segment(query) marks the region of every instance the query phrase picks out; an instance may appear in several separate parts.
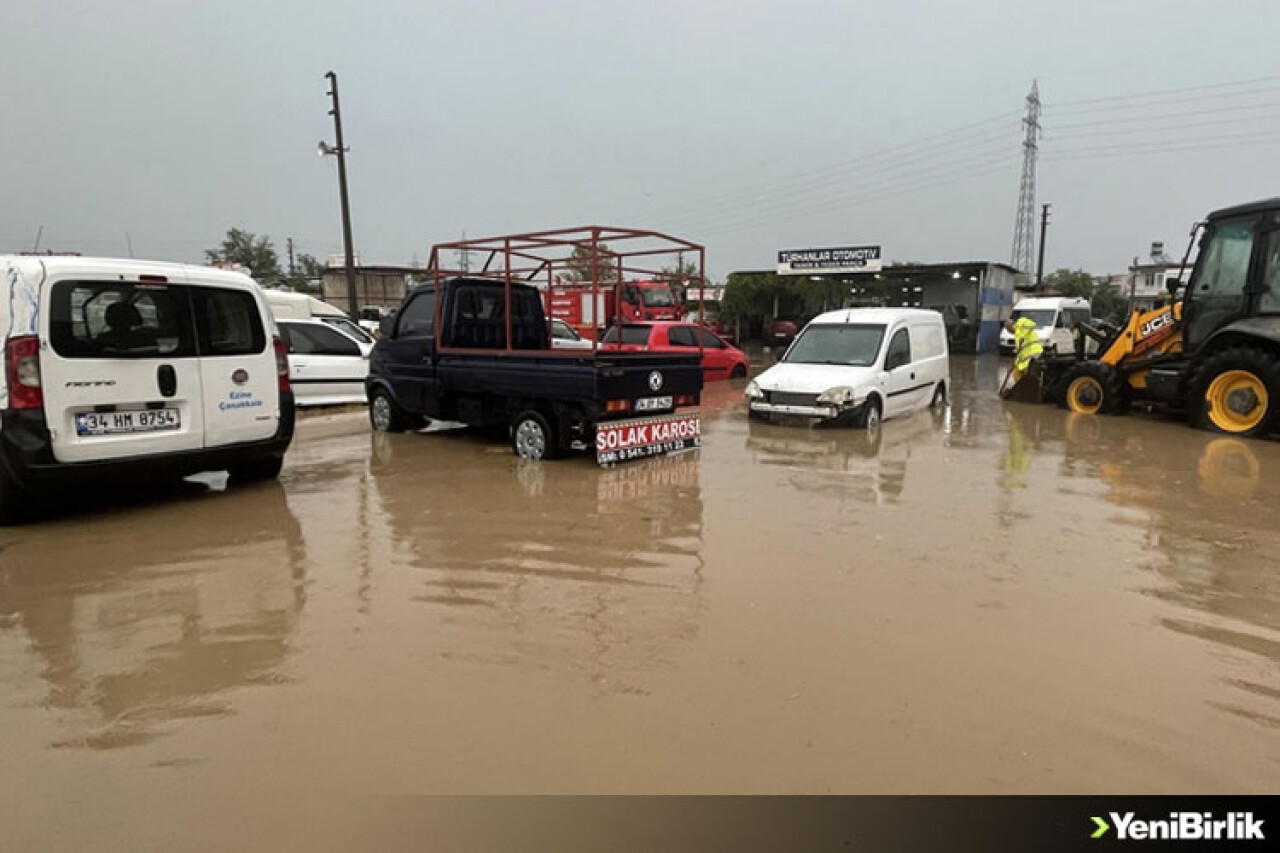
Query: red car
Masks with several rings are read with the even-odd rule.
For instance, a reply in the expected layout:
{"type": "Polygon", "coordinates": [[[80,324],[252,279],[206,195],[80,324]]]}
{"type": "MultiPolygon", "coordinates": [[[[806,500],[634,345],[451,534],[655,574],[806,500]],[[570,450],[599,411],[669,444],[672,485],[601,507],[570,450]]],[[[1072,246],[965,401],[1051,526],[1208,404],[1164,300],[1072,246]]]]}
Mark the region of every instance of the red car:
{"type": "Polygon", "coordinates": [[[745,353],[708,330],[694,323],[680,322],[650,322],[610,327],[601,339],[602,349],[643,350],[659,352],[689,352],[698,348],[700,339],[703,350],[704,379],[709,380],[746,377],[750,361],[745,353]]]}

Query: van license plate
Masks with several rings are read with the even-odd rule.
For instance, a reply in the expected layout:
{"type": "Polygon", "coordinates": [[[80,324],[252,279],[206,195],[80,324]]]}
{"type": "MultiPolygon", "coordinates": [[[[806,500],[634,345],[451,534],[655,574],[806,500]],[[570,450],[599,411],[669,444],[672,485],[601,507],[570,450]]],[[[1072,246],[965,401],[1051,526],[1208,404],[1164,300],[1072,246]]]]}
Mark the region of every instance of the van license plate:
{"type": "Polygon", "coordinates": [[[76,414],[76,428],[78,436],[91,436],[166,431],[172,431],[181,428],[179,410],[175,408],[127,410],[108,412],[80,413],[76,414]]]}
{"type": "Polygon", "coordinates": [[[673,408],[673,399],[670,395],[661,397],[641,398],[636,400],[635,411],[660,411],[673,408]]]}

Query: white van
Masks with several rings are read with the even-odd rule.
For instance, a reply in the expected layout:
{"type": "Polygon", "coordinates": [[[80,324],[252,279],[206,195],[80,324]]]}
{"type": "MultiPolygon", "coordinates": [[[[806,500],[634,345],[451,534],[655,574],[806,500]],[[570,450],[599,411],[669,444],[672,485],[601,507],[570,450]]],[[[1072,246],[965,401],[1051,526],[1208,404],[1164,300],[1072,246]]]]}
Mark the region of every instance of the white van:
{"type": "Polygon", "coordinates": [[[372,334],[362,325],[352,320],[337,307],[307,294],[275,289],[265,289],[264,294],[275,320],[315,320],[323,322],[338,329],[361,344],[366,344],[371,347],[375,340],[372,334]]]}
{"type": "Polygon", "coordinates": [[[946,402],[949,379],[949,359],[943,315],[933,310],[902,308],[856,308],[824,313],[808,323],[778,362],[746,386],[749,414],[755,417],[793,416],[872,428],[887,419],[946,402]]]}
{"type": "Polygon", "coordinates": [[[258,284],[241,273],[157,262],[69,257],[0,256],[0,330],[5,368],[0,378],[0,523],[16,520],[34,496],[54,485],[80,489],[91,478],[182,476],[204,470],[228,470],[236,481],[276,477],[293,434],[294,412],[286,352],[258,284]]]}
{"type": "MultiPolygon", "coordinates": [[[[1092,320],[1090,301],[1080,297],[1038,297],[1021,299],[1015,304],[1011,317],[1015,321],[1025,316],[1036,322],[1038,334],[1045,349],[1065,353],[1071,352],[1074,346],[1074,329],[1078,324],[1092,320]]],[[[1013,354],[1016,348],[1013,334],[1002,328],[1000,332],[999,343],[1000,353],[1013,354]]]]}

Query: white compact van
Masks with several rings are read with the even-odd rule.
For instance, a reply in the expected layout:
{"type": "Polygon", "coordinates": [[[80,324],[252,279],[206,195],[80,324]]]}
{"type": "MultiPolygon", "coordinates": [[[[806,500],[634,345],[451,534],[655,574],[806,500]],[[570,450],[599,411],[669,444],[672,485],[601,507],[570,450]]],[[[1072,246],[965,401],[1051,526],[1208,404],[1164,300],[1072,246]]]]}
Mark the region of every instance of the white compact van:
{"type": "MultiPolygon", "coordinates": [[[[1090,301],[1080,297],[1037,297],[1020,299],[1014,306],[1010,319],[1015,321],[1025,316],[1034,321],[1043,347],[1062,353],[1070,353],[1074,346],[1074,329],[1079,323],[1090,321],[1092,317],[1090,301]]],[[[1013,354],[1016,348],[1014,336],[1002,327],[999,339],[999,350],[1005,354],[1013,354]]]]}
{"type": "Polygon", "coordinates": [[[0,374],[0,523],[19,519],[33,499],[57,489],[83,489],[88,480],[182,476],[204,470],[228,470],[236,481],[276,477],[293,434],[294,409],[285,344],[278,336],[260,286],[242,273],[158,262],[72,257],[0,256],[0,340],[5,368],[0,374]]]}
{"type": "Polygon", "coordinates": [[[750,416],[766,418],[793,416],[856,426],[876,427],[880,421],[946,402],[949,380],[949,359],[943,315],[933,310],[902,308],[856,308],[824,313],[805,326],[779,362],[750,382],[745,392],[750,416]]]}

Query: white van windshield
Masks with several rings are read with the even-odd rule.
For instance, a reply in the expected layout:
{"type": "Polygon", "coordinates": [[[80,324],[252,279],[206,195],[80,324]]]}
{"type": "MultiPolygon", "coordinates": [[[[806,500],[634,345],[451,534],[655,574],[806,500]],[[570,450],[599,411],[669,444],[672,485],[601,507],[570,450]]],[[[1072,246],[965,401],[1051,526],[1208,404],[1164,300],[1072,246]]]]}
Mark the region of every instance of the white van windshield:
{"type": "Polygon", "coordinates": [[[870,366],[875,362],[885,330],[885,325],[813,325],[806,327],[783,358],[786,363],[832,364],[856,366],[870,366]]]}
{"type": "Polygon", "coordinates": [[[1053,326],[1055,322],[1057,313],[1056,309],[1021,309],[1012,311],[1011,319],[1015,321],[1023,317],[1030,319],[1035,323],[1037,327],[1053,326]]]}

